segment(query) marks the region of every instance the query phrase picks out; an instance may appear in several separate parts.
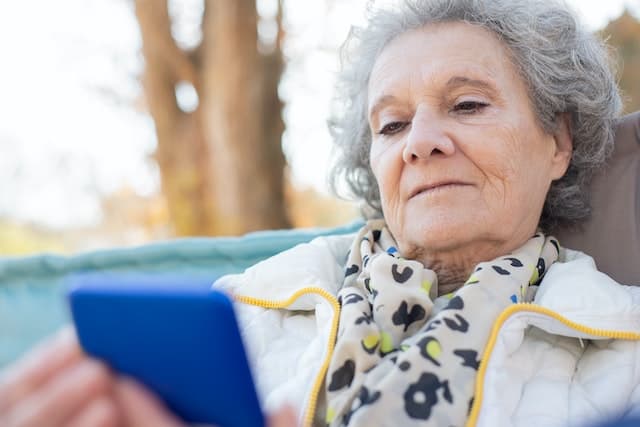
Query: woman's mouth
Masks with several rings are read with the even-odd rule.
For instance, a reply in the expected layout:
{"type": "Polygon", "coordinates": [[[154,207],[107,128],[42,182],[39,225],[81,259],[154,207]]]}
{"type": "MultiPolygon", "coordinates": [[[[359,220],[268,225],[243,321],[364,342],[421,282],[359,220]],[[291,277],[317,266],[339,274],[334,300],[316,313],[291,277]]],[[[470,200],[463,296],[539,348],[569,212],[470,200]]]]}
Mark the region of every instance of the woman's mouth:
{"type": "Polygon", "coordinates": [[[461,182],[453,181],[444,181],[420,187],[414,190],[411,194],[410,199],[416,196],[429,195],[437,194],[446,191],[462,187],[468,186],[471,184],[461,182]]]}

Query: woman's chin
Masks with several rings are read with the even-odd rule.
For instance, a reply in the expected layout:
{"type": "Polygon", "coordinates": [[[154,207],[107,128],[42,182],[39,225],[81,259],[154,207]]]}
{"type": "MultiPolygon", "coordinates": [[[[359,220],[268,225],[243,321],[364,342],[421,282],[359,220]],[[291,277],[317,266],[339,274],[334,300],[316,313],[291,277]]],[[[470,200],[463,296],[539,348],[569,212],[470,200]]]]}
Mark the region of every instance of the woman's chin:
{"type": "Polygon", "coordinates": [[[406,246],[414,246],[421,247],[429,251],[444,249],[454,246],[458,246],[461,240],[460,229],[448,225],[431,225],[420,227],[412,227],[403,234],[403,238],[404,242],[398,242],[401,247],[406,246]]]}
{"type": "Polygon", "coordinates": [[[474,240],[474,236],[480,233],[477,218],[464,218],[459,216],[459,210],[457,213],[447,212],[441,213],[431,212],[407,223],[409,226],[404,229],[400,236],[396,236],[399,244],[400,248],[406,248],[417,247],[430,252],[446,252],[464,249],[465,244],[471,244],[474,240]]]}

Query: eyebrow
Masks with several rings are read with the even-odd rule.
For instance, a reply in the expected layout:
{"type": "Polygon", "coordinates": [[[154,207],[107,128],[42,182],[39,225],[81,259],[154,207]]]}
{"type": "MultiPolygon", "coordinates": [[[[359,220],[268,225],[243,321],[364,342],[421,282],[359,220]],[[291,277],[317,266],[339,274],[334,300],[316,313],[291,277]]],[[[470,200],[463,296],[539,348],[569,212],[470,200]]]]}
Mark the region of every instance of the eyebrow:
{"type": "Polygon", "coordinates": [[[454,76],[447,81],[446,86],[448,89],[452,89],[464,86],[471,86],[487,90],[494,91],[495,89],[494,85],[485,80],[473,79],[467,77],[459,76],[454,76]]]}
{"type": "MultiPolygon", "coordinates": [[[[493,93],[495,92],[495,86],[489,82],[484,80],[474,79],[462,76],[454,76],[449,79],[445,85],[447,90],[452,90],[460,87],[469,86],[489,91],[493,93]]],[[[387,105],[396,102],[398,98],[389,94],[385,94],[380,97],[374,102],[372,107],[369,112],[369,118],[373,117],[383,108],[387,105]]]]}
{"type": "Polygon", "coordinates": [[[369,119],[373,117],[383,108],[387,105],[393,103],[397,101],[396,97],[392,95],[387,94],[378,98],[375,102],[370,110],[369,115],[369,119]]]}

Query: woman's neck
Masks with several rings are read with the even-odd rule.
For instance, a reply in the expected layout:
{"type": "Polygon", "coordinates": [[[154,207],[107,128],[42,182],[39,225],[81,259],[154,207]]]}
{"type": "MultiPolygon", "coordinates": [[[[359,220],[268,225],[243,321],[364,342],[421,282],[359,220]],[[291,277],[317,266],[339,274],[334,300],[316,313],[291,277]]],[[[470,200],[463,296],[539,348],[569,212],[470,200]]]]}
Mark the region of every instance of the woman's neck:
{"type": "Polygon", "coordinates": [[[455,248],[455,250],[434,252],[428,253],[422,249],[408,251],[405,256],[410,259],[414,259],[421,262],[425,267],[434,271],[438,278],[438,296],[453,292],[462,287],[471,275],[478,264],[482,262],[489,261],[510,252],[513,248],[509,247],[505,247],[497,242],[491,242],[487,244],[478,245],[474,247],[468,246],[464,248],[455,248]]]}
{"type": "Polygon", "coordinates": [[[436,274],[438,278],[438,296],[448,294],[457,290],[464,285],[471,274],[476,264],[471,266],[463,265],[458,266],[452,265],[445,265],[436,263],[426,266],[433,270],[436,274]]]}

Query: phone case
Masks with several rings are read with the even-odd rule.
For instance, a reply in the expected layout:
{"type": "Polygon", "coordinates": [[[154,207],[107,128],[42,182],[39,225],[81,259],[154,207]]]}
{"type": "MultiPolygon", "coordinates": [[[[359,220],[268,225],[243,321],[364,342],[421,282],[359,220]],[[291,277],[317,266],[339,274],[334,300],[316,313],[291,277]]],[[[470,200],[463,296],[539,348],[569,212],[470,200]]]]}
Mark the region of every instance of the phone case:
{"type": "Polygon", "coordinates": [[[117,372],[134,377],[161,397],[170,409],[185,421],[192,423],[209,423],[221,426],[255,427],[264,425],[264,421],[235,317],[231,300],[225,294],[200,285],[181,284],[176,279],[140,276],[126,277],[93,275],[75,278],[68,292],[72,315],[81,345],[88,354],[103,360],[117,372]]]}

